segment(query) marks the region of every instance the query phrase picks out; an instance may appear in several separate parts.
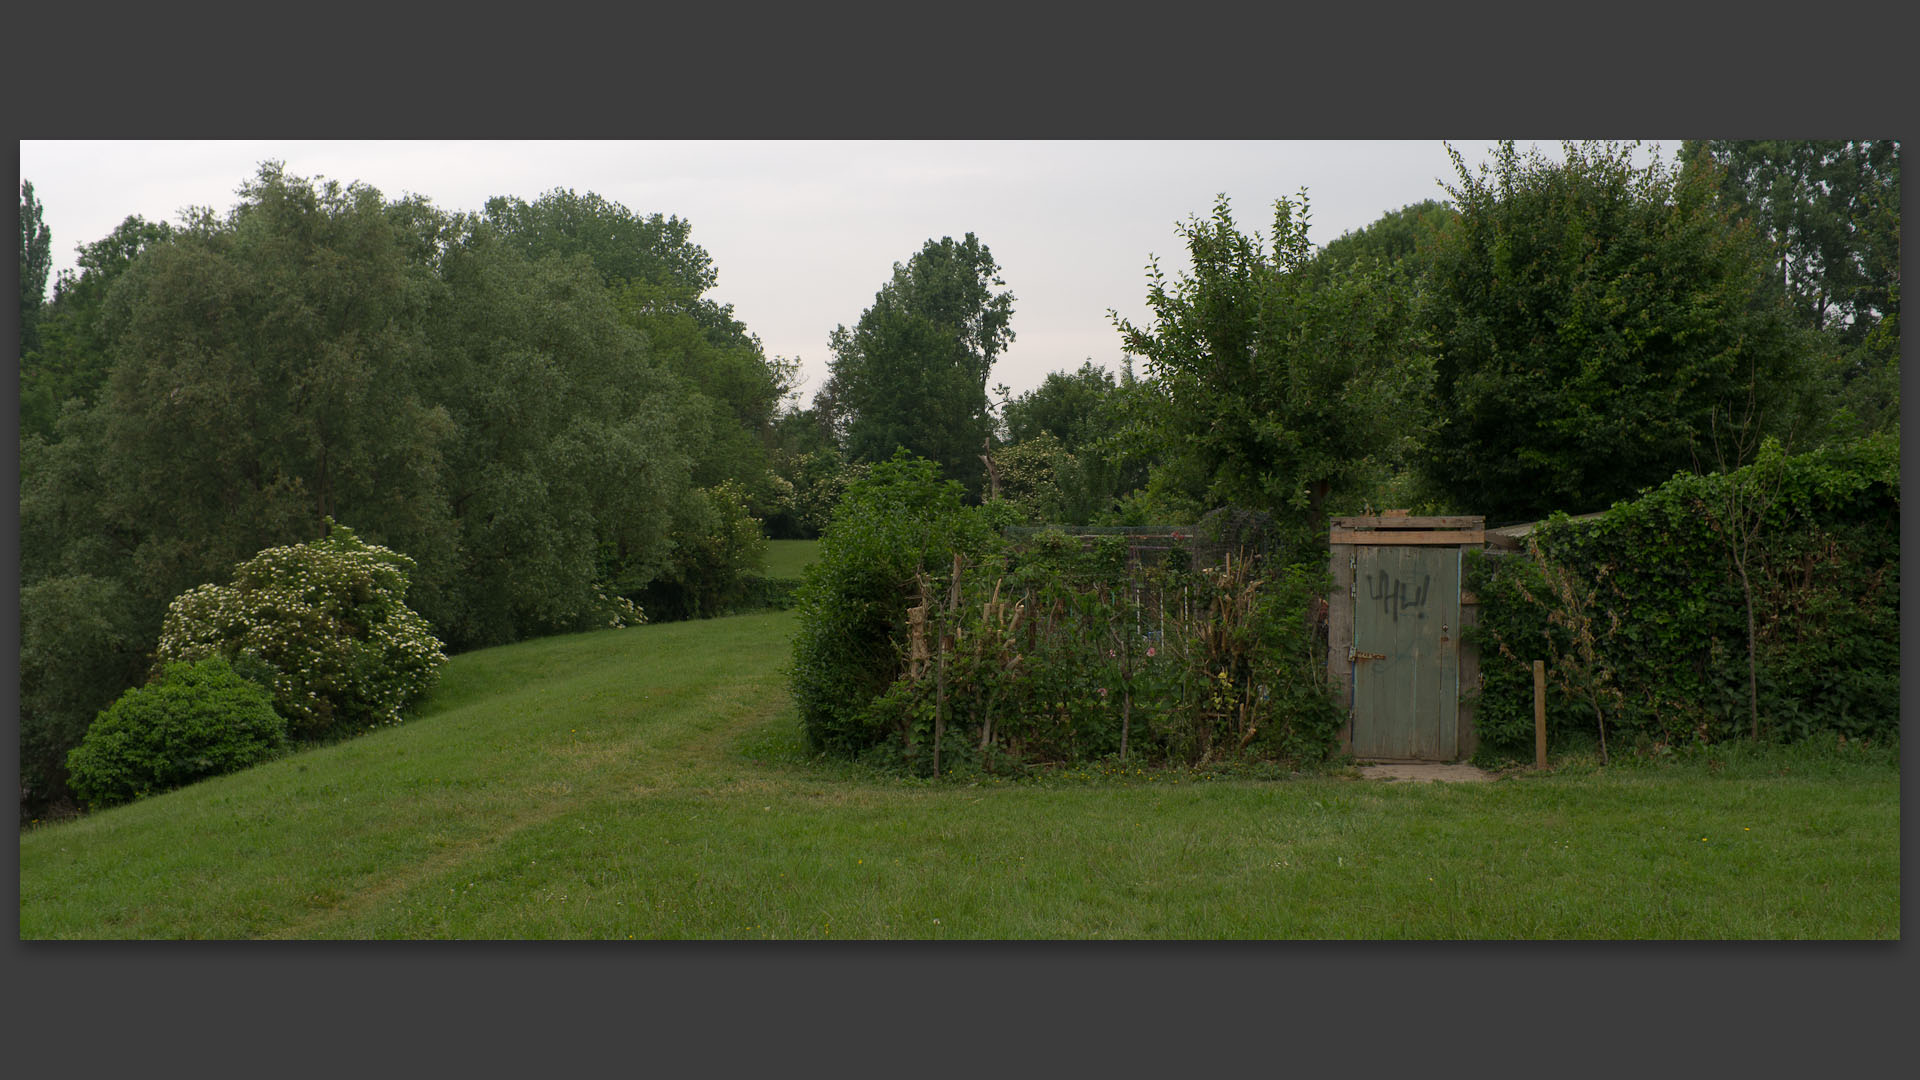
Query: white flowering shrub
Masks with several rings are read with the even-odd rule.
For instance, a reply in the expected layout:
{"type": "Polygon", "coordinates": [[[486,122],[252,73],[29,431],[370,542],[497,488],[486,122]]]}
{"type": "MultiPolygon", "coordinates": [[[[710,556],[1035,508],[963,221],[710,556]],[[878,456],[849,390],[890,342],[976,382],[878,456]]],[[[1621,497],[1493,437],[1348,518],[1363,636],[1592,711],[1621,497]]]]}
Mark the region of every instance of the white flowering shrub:
{"type": "Polygon", "coordinates": [[[202,585],[175,598],[164,619],[158,650],[159,662],[198,660],[217,655],[267,669],[275,706],[295,738],[309,739],[402,721],[402,714],[430,691],[446,654],[426,621],[403,603],[415,562],[403,554],[361,541],[350,529],[329,520],[329,536],[307,544],[267,549],[237,566],[232,585],[202,585]]]}

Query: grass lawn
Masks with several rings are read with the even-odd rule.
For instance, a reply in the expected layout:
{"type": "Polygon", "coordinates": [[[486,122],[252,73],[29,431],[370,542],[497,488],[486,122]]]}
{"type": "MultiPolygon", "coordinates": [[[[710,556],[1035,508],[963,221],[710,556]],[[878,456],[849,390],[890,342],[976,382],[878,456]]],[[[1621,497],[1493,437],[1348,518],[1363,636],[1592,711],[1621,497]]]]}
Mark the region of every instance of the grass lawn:
{"type": "Polygon", "coordinates": [[[767,545],[765,576],[771,579],[799,579],[805,567],[817,560],[819,540],[768,540],[767,545]]]}
{"type": "Polygon", "coordinates": [[[1039,783],[929,783],[895,779],[807,757],[780,672],[795,616],[780,612],[552,638],[455,657],[424,715],[404,725],[74,821],[31,828],[20,835],[22,938],[1138,939],[1143,938],[1899,938],[1899,774],[1892,763],[1788,751],[1703,764],[1598,769],[1580,764],[1485,784],[1382,784],[1342,774],[1278,781],[1082,768],[1039,783]]]}

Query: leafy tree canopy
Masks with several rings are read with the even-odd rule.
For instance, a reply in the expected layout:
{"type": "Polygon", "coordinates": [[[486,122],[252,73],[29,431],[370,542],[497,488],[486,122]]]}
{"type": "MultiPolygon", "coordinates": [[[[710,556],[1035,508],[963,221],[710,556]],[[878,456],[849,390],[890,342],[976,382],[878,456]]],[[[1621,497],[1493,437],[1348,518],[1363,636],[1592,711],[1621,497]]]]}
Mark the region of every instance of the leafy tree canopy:
{"type": "Polygon", "coordinates": [[[1454,153],[1459,185],[1448,188],[1461,216],[1435,247],[1424,305],[1436,337],[1438,427],[1428,444],[1427,475],[1460,509],[1507,522],[1600,509],[1710,457],[1713,439],[1730,426],[1789,425],[1804,381],[1784,310],[1767,288],[1765,255],[1752,233],[1727,215],[1706,174],[1653,163],[1640,170],[1631,161],[1632,146],[1569,143],[1562,164],[1507,144],[1476,174],[1454,153]]]}
{"type": "Polygon", "coordinates": [[[1900,185],[1898,141],[1714,140],[1683,145],[1687,167],[1717,173],[1719,190],[1736,215],[1751,221],[1770,243],[1776,266],[1774,278],[1798,324],[1819,335],[1820,376],[1829,414],[1821,434],[1829,444],[1841,444],[1864,432],[1897,431],[1899,416],[1900,185]]]}
{"type": "Polygon", "coordinates": [[[893,275],[853,328],[838,326],[829,339],[835,356],[826,393],[835,410],[843,413],[849,458],[872,463],[890,458],[899,447],[939,464],[949,478],[960,480],[978,494],[983,470],[978,456],[985,449],[991,430],[986,383],[993,361],[1014,337],[1010,324],[1014,295],[993,288],[1004,284],[988,248],[969,232],[962,241],[930,240],[905,264],[895,264],[893,275]]]}
{"type": "Polygon", "coordinates": [[[1023,442],[1045,433],[1057,439],[1068,452],[1077,452],[1108,435],[1117,419],[1112,413],[1117,387],[1113,375],[1089,360],[1076,371],[1057,371],[1049,373],[1039,386],[1008,402],[1002,411],[1009,442],[1023,442]]]}
{"type": "Polygon", "coordinates": [[[1897,284],[1899,273],[1900,174],[1898,141],[1714,140],[1684,143],[1683,158],[1706,153],[1719,168],[1718,187],[1740,216],[1751,219],[1774,248],[1780,284],[1796,317],[1813,330],[1834,330],[1850,343],[1862,341],[1880,319],[1897,310],[1897,284]]]}
{"type": "Polygon", "coordinates": [[[1233,502],[1272,513],[1312,536],[1320,533],[1329,497],[1346,490],[1421,428],[1420,405],[1431,370],[1406,310],[1407,292],[1371,263],[1321,274],[1310,269],[1314,253],[1307,236],[1309,206],[1306,193],[1276,201],[1272,247],[1258,234],[1241,233],[1223,194],[1209,219],[1193,218],[1180,227],[1194,270],[1170,283],[1153,262],[1148,299],[1155,321],[1144,328],[1114,316],[1129,352],[1145,358],[1150,387],[1160,401],[1155,413],[1167,476],[1184,475],[1203,486],[1201,499],[1210,506],[1233,502]]]}

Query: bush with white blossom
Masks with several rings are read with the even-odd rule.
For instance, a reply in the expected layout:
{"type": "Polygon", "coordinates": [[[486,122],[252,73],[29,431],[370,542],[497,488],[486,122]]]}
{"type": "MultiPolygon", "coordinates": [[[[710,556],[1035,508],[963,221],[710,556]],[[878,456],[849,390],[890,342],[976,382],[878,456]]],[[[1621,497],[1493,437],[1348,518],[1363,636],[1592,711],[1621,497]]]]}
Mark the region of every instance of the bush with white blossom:
{"type": "Polygon", "coordinates": [[[277,708],[294,738],[313,739],[402,721],[403,712],[421,700],[433,685],[446,654],[426,621],[403,603],[415,561],[393,550],[361,541],[352,530],[329,519],[327,537],[305,544],[267,549],[237,566],[231,585],[202,585],[175,598],[164,620],[158,650],[159,662],[192,661],[220,654],[250,670],[262,669],[277,708]]]}

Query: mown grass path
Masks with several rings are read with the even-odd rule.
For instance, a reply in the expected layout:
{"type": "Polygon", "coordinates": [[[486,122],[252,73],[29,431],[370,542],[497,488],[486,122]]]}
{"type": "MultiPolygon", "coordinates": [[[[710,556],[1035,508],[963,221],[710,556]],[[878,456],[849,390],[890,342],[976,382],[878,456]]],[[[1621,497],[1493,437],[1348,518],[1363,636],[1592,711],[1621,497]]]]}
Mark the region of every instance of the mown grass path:
{"type": "Polygon", "coordinates": [[[1813,756],[1725,769],[1573,769],[1485,784],[1383,784],[1336,776],[1273,783],[1087,769],[1040,784],[925,784],[806,760],[780,674],[794,617],[778,613],[549,639],[456,657],[424,716],[395,728],[21,837],[21,931],[24,938],[780,938],[1898,938],[1898,770],[1813,756]]]}

